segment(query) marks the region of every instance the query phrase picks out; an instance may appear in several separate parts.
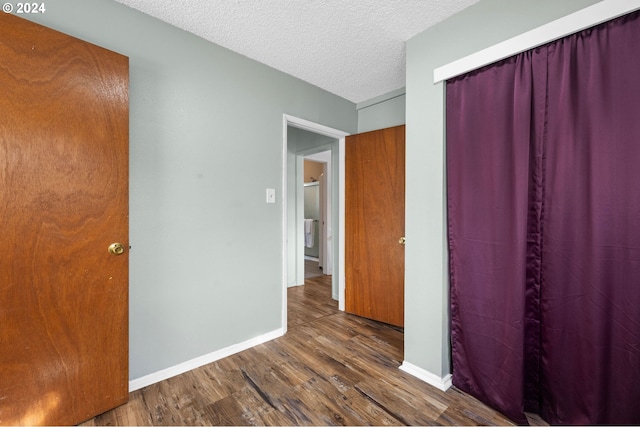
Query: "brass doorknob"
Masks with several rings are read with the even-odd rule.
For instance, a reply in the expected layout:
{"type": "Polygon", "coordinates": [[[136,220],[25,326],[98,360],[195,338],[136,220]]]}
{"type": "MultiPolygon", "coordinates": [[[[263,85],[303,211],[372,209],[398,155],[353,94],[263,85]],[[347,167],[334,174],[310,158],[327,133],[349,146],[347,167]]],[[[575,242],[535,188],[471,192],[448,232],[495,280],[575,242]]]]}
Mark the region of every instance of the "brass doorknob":
{"type": "Polygon", "coordinates": [[[406,241],[406,239],[404,236],[400,238],[399,241],[400,244],[405,245],[406,241]]]}
{"type": "Polygon", "coordinates": [[[109,246],[108,250],[110,254],[115,255],[121,255],[125,252],[125,248],[123,244],[119,243],[114,243],[109,246]]]}

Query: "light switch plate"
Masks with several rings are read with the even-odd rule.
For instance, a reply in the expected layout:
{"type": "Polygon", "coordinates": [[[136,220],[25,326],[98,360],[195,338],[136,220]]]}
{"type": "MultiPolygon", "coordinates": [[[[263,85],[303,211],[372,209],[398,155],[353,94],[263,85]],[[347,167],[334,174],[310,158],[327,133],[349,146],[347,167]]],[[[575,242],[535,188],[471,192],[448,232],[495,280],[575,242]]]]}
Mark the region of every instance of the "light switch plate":
{"type": "Polygon", "coordinates": [[[266,190],[266,203],[276,203],[276,199],[275,190],[276,189],[268,188],[266,190]]]}

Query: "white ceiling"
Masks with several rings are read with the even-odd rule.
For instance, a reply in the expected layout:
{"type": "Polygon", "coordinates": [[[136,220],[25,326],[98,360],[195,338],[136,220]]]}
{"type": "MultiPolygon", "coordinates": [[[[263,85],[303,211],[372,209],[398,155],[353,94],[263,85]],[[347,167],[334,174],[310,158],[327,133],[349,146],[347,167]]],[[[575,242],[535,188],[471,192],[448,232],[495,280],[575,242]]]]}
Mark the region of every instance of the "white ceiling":
{"type": "Polygon", "coordinates": [[[362,102],[405,86],[405,42],[418,33],[480,0],[153,0],[115,0],[241,54],[301,79],[354,102],[362,102]]]}

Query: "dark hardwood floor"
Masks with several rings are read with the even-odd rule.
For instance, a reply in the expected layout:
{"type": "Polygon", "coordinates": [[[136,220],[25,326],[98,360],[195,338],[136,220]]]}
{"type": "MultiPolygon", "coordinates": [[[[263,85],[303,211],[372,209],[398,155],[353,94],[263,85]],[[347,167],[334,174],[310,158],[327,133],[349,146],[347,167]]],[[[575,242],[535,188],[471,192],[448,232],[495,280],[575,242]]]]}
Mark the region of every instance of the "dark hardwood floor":
{"type": "Polygon", "coordinates": [[[455,388],[442,392],[398,369],[403,359],[403,333],[401,329],[340,312],[335,301],[330,298],[331,276],[321,276],[305,280],[305,285],[288,289],[288,333],[282,337],[194,370],[131,393],[129,403],[88,421],[84,425],[512,425],[505,417],[455,388]]]}

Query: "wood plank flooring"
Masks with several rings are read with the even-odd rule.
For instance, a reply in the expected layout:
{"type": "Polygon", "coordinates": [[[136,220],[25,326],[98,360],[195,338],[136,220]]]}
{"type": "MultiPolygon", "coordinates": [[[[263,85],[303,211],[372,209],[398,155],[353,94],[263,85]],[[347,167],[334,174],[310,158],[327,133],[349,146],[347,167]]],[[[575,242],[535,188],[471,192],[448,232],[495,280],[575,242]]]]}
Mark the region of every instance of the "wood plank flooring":
{"type": "Polygon", "coordinates": [[[455,388],[442,392],[398,369],[403,359],[403,333],[401,329],[340,312],[331,297],[331,276],[322,276],[306,280],[304,286],[290,288],[288,292],[288,332],[285,336],[183,374],[131,393],[129,403],[85,422],[86,426],[103,425],[512,425],[510,420],[455,388]]]}
{"type": "Polygon", "coordinates": [[[305,259],[304,267],[305,275],[305,279],[321,276],[324,274],[322,269],[319,266],[319,262],[313,260],[305,259]]]}

